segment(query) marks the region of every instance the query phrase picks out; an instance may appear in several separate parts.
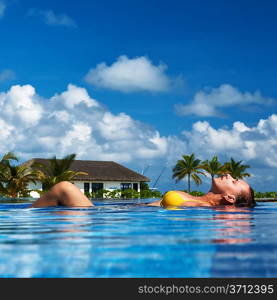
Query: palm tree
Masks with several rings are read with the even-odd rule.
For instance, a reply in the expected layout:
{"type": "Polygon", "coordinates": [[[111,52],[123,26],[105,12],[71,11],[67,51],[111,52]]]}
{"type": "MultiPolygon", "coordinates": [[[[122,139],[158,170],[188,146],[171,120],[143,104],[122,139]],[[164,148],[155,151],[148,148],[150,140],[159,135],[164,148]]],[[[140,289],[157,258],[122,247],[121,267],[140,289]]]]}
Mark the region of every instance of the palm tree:
{"type": "Polygon", "coordinates": [[[248,177],[252,176],[248,173],[244,171],[251,166],[247,165],[243,165],[242,163],[242,160],[236,162],[232,157],[230,161],[231,162],[226,162],[223,167],[224,174],[225,173],[229,173],[233,178],[238,179],[243,179],[244,177],[248,177]]]}
{"type": "Polygon", "coordinates": [[[8,170],[10,165],[10,161],[13,160],[19,161],[18,160],[18,159],[13,152],[9,152],[5,154],[4,154],[1,160],[0,161],[0,182],[6,181],[5,180],[8,175],[8,170]]]}
{"type": "Polygon", "coordinates": [[[14,153],[13,152],[9,152],[5,154],[4,154],[1,160],[0,161],[0,193],[5,195],[6,193],[5,186],[9,178],[10,171],[9,173],[10,160],[18,160],[14,153]]]}
{"type": "Polygon", "coordinates": [[[50,159],[49,164],[35,163],[31,166],[35,169],[39,171],[38,180],[42,182],[43,190],[47,190],[56,184],[62,181],[72,181],[75,176],[82,175],[89,175],[84,172],[77,172],[70,170],[70,168],[77,154],[70,154],[61,159],[57,159],[56,156],[50,159]]]}
{"type": "Polygon", "coordinates": [[[6,196],[11,197],[16,197],[19,195],[25,194],[27,190],[27,185],[30,180],[35,183],[35,179],[37,175],[36,171],[32,170],[29,166],[20,165],[16,166],[11,164],[12,160],[18,161],[18,159],[13,152],[9,152],[3,156],[0,162],[0,192],[6,196]]]}
{"type": "Polygon", "coordinates": [[[216,156],[217,155],[213,156],[212,160],[207,160],[203,162],[203,169],[208,173],[211,175],[212,179],[217,175],[218,175],[222,174],[223,170],[223,165],[218,161],[218,157],[216,156]]]}
{"type": "Polygon", "coordinates": [[[29,166],[20,165],[18,166],[11,166],[13,165],[9,166],[9,176],[4,187],[4,194],[10,197],[14,198],[26,194],[27,190],[27,186],[29,182],[33,182],[35,185],[36,181],[37,173],[34,169],[33,171],[29,166]]]}
{"type": "Polygon", "coordinates": [[[203,169],[203,164],[201,164],[201,160],[197,159],[195,159],[195,154],[193,153],[190,155],[182,155],[183,159],[178,161],[174,168],[173,169],[173,174],[172,178],[177,178],[176,181],[177,182],[186,177],[187,175],[188,179],[188,191],[190,194],[191,180],[192,179],[198,185],[202,183],[202,181],[198,174],[204,175],[205,177],[205,173],[199,170],[203,169]]]}
{"type": "Polygon", "coordinates": [[[0,162],[0,165],[5,165],[9,164],[10,159],[11,160],[15,160],[18,161],[18,159],[14,153],[13,152],[9,152],[5,154],[2,158],[0,162]]]}

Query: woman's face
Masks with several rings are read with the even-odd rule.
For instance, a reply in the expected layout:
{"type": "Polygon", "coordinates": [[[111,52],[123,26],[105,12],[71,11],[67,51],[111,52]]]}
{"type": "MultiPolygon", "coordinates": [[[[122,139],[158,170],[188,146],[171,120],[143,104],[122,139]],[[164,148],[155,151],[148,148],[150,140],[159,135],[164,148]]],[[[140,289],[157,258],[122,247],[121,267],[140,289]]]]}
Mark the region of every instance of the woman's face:
{"type": "Polygon", "coordinates": [[[235,179],[229,174],[222,176],[218,178],[214,178],[212,182],[211,192],[217,193],[220,194],[230,194],[236,196],[242,193],[249,195],[250,195],[250,187],[245,181],[241,180],[235,179]]]}

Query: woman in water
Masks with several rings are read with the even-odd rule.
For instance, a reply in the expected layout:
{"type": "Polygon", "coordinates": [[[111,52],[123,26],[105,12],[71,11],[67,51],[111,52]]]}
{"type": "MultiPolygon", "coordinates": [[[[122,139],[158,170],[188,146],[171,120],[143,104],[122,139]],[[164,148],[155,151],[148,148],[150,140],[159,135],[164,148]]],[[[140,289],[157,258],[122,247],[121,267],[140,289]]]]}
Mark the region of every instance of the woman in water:
{"type": "MultiPolygon", "coordinates": [[[[150,206],[159,206],[166,207],[175,206],[179,207],[190,206],[215,206],[230,205],[238,207],[254,207],[256,204],[254,198],[254,193],[251,187],[243,180],[234,179],[231,175],[227,174],[217,178],[212,179],[212,184],[209,192],[201,197],[193,196],[187,193],[180,191],[170,191],[165,194],[162,199],[148,204],[150,206]]],[[[88,207],[93,206],[93,203],[82,193],[80,189],[70,182],[64,181],[54,186],[44,195],[33,203],[32,207],[62,206],[75,207],[88,207]]]]}

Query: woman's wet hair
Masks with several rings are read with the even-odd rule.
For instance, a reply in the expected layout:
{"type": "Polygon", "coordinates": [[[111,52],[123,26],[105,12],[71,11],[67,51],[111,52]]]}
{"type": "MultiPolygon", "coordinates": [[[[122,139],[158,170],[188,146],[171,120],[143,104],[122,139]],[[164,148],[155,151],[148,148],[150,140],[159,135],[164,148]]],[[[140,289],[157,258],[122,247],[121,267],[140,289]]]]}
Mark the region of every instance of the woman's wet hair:
{"type": "Polygon", "coordinates": [[[250,195],[243,193],[237,196],[235,204],[235,206],[240,207],[248,207],[252,208],[256,206],[256,202],[254,196],[254,191],[251,187],[250,189],[250,195]]]}

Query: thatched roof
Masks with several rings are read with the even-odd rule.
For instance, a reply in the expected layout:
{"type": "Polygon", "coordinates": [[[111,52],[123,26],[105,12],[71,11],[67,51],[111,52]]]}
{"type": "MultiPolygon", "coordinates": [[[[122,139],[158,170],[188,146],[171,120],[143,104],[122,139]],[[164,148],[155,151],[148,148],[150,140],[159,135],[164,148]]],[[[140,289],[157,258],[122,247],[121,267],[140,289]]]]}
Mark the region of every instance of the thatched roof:
{"type": "MultiPolygon", "coordinates": [[[[78,172],[85,172],[89,175],[80,175],[75,177],[74,180],[79,181],[121,181],[149,182],[150,179],[121,165],[115,162],[111,161],[101,161],[79,160],[74,160],[70,168],[70,170],[78,172]]],[[[35,162],[45,164],[49,164],[49,159],[35,158],[24,163],[24,165],[30,165],[35,162]]]]}

